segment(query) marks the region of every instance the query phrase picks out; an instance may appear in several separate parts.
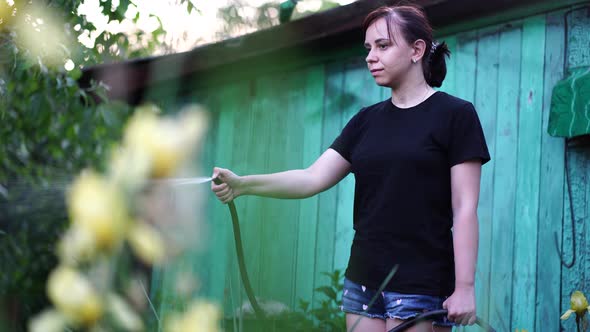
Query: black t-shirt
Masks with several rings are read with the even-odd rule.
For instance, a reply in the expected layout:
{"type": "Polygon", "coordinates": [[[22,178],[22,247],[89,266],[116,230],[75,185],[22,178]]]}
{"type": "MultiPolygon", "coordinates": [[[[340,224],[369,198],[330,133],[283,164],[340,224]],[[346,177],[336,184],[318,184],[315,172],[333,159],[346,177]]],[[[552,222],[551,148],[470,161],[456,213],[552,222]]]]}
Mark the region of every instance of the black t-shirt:
{"type": "Polygon", "coordinates": [[[330,147],[351,163],[351,169],[356,179],[353,217],[355,234],[346,276],[350,280],[375,289],[381,285],[394,265],[398,265],[398,269],[384,290],[404,293],[447,296],[454,291],[454,258],[452,238],[452,216],[450,167],[471,159],[479,159],[484,163],[490,160],[483,132],[476,111],[471,103],[442,92],[436,92],[419,105],[404,109],[397,108],[389,99],[361,110],[349,122],[330,147]]]}

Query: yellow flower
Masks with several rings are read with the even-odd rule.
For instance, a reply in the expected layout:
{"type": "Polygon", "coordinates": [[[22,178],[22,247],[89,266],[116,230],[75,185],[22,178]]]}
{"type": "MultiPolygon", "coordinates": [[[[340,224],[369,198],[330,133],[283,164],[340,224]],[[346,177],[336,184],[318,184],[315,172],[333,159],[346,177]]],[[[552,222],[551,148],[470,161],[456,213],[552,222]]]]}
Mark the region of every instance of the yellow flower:
{"type": "Polygon", "coordinates": [[[196,143],[203,134],[207,119],[205,113],[196,108],[192,108],[190,112],[185,112],[178,118],[159,118],[152,112],[139,109],[129,122],[125,130],[124,141],[125,146],[132,150],[140,151],[140,153],[147,156],[151,162],[151,175],[155,177],[170,177],[192,153],[196,143]]]}
{"type": "Polygon", "coordinates": [[[70,267],[62,266],[57,268],[50,274],[47,286],[48,296],[57,309],[74,323],[86,325],[92,325],[101,317],[103,309],[102,308],[101,300],[89,281],[77,271],[70,267]]]}
{"type": "Polygon", "coordinates": [[[29,322],[28,331],[31,332],[62,332],[66,329],[67,322],[66,318],[62,314],[55,310],[51,309],[52,310],[46,310],[36,316],[29,322]]]}
{"type": "Polygon", "coordinates": [[[146,113],[151,113],[155,115],[158,115],[162,113],[162,111],[156,104],[152,103],[143,103],[135,108],[135,112],[146,113]]]}
{"type": "Polygon", "coordinates": [[[180,120],[179,118],[181,129],[184,135],[185,144],[190,145],[195,145],[201,140],[205,133],[208,123],[208,116],[206,110],[197,105],[190,105],[181,110],[180,120]]]}
{"type": "Polygon", "coordinates": [[[182,315],[173,315],[166,324],[165,332],[182,332],[186,331],[199,332],[217,332],[221,331],[219,327],[219,322],[221,315],[219,308],[215,305],[211,303],[203,301],[196,301],[192,303],[187,312],[182,315]]]}
{"type": "Polygon", "coordinates": [[[163,177],[171,175],[178,165],[183,154],[178,150],[179,146],[178,141],[178,132],[169,119],[162,123],[154,112],[140,111],[139,109],[129,122],[125,130],[124,144],[131,150],[138,151],[137,153],[148,157],[151,164],[151,174],[156,177],[163,177]]]}
{"type": "Polygon", "coordinates": [[[97,253],[96,240],[92,233],[85,228],[77,226],[74,226],[69,228],[58,244],[58,255],[63,263],[67,265],[76,265],[80,263],[90,261],[97,253]]]}
{"type": "Polygon", "coordinates": [[[158,232],[152,227],[139,220],[130,230],[128,236],[129,243],[136,255],[146,264],[156,264],[161,263],[164,259],[165,254],[164,243],[158,232]]]}
{"type": "Polygon", "coordinates": [[[121,328],[126,331],[143,331],[144,329],[143,323],[139,317],[127,303],[119,296],[115,294],[109,294],[107,298],[108,309],[110,313],[117,325],[121,328]]]}
{"type": "Polygon", "coordinates": [[[129,193],[136,193],[145,184],[150,172],[150,157],[143,151],[136,149],[131,149],[127,147],[115,147],[111,152],[109,164],[109,176],[113,181],[115,183],[124,187],[129,193]]]}
{"type": "Polygon", "coordinates": [[[171,314],[166,320],[164,331],[167,332],[183,332],[183,317],[179,314],[171,314]]]}
{"type": "Polygon", "coordinates": [[[97,174],[91,171],[84,171],[76,180],[73,184],[68,194],[68,204],[70,217],[74,225],[84,228],[90,232],[96,239],[96,244],[99,249],[110,250],[119,245],[124,237],[128,224],[128,218],[123,194],[116,186],[97,174]]]}
{"type": "Polygon", "coordinates": [[[584,294],[580,291],[574,291],[571,296],[570,301],[570,307],[561,317],[562,320],[568,319],[573,312],[579,317],[584,315],[590,308],[589,304],[584,294]]]}

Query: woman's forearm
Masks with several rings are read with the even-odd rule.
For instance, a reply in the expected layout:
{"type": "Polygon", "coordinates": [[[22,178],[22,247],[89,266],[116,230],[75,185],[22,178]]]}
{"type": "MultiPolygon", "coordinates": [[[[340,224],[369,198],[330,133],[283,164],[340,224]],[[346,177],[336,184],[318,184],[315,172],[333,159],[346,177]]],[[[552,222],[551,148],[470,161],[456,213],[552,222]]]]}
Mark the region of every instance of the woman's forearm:
{"type": "Polygon", "coordinates": [[[478,251],[478,224],[477,215],[474,210],[473,212],[459,213],[454,217],[453,230],[454,257],[455,261],[455,287],[473,287],[475,280],[475,273],[478,251]]]}
{"type": "Polygon", "coordinates": [[[289,199],[304,198],[315,195],[318,191],[314,183],[312,174],[308,170],[298,169],[276,173],[259,175],[249,175],[240,177],[240,184],[237,190],[237,195],[253,195],[277,198],[289,199]]]}
{"type": "Polygon", "coordinates": [[[212,176],[220,181],[212,182],[211,187],[220,201],[226,203],[242,195],[253,195],[277,198],[293,199],[309,197],[328,189],[336,184],[350,172],[351,164],[333,149],[327,149],[309,168],[290,170],[276,173],[256,175],[239,176],[227,169],[215,167],[212,176]]]}

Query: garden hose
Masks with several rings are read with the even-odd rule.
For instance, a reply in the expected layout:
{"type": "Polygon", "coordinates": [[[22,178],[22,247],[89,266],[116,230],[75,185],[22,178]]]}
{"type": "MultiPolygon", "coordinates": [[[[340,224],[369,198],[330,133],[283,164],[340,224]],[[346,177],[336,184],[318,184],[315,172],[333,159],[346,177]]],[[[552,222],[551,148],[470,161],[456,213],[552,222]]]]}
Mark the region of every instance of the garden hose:
{"type": "MultiPolygon", "coordinates": [[[[265,317],[264,313],[260,307],[253,293],[245,265],[244,255],[243,251],[239,221],[237,213],[233,200],[228,203],[228,205],[232,221],[234,238],[237,256],[237,259],[241,278],[246,294],[258,319],[262,319],[265,317]]],[[[218,185],[223,182],[219,179],[214,177],[213,182],[218,185]]]]}
{"type": "MultiPolygon", "coordinates": [[[[444,309],[436,310],[427,312],[417,316],[412,319],[408,320],[397,326],[387,332],[400,332],[404,331],[408,328],[422,321],[429,320],[435,317],[439,317],[448,315],[448,311],[444,309]]],[[[478,317],[476,317],[476,324],[478,325],[487,332],[496,332],[496,330],[489,325],[489,324],[478,317]]]]}

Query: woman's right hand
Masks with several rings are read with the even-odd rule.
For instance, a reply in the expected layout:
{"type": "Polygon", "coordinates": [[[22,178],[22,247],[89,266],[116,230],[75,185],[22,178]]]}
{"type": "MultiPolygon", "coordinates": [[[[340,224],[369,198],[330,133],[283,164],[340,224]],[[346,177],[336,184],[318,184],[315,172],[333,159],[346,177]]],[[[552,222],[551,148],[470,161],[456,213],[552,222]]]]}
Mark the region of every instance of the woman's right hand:
{"type": "Polygon", "coordinates": [[[215,194],[220,201],[224,204],[228,203],[240,195],[240,186],[241,178],[237,175],[228,169],[214,167],[213,172],[212,179],[218,179],[223,183],[219,184],[215,184],[215,180],[211,182],[211,189],[215,194]]]}

